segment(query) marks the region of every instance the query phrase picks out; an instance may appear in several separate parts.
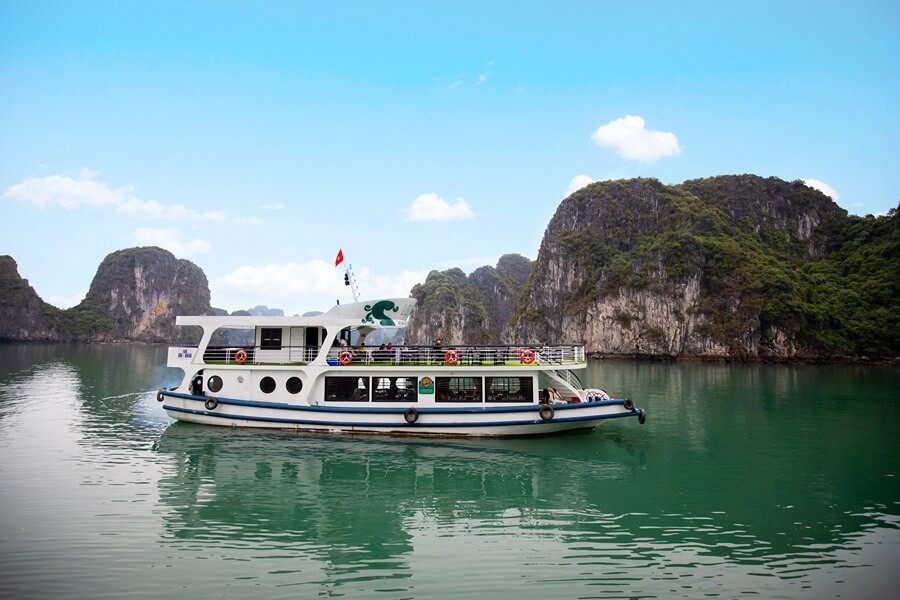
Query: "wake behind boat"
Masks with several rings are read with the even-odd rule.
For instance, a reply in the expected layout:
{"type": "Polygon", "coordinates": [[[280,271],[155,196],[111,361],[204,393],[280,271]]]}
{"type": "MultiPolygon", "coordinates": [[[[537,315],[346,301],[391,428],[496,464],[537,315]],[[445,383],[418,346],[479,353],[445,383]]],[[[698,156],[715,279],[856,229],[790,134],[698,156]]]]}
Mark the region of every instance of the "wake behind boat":
{"type": "Polygon", "coordinates": [[[197,347],[169,347],[167,365],[182,369],[186,375],[178,387],[157,392],[167,414],[178,420],[214,425],[334,432],[400,434],[430,436],[523,436],[597,427],[605,419],[634,417],[643,424],[646,414],[629,399],[612,398],[601,389],[584,389],[575,371],[586,368],[585,349],[580,345],[534,346],[441,345],[423,346],[383,343],[377,347],[365,345],[367,338],[385,338],[388,331],[406,327],[416,301],[408,297],[338,305],[321,315],[300,317],[240,316],[178,316],[176,325],[201,327],[203,335],[197,347]],[[230,339],[227,330],[243,330],[253,342],[238,344],[212,342],[230,339]]]}

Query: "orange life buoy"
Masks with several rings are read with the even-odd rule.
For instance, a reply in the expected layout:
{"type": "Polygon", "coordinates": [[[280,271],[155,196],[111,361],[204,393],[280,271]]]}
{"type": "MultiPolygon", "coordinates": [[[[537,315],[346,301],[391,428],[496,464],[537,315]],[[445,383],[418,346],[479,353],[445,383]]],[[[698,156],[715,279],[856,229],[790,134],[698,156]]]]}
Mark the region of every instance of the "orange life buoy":
{"type": "Polygon", "coordinates": [[[457,351],[453,350],[448,350],[445,354],[444,358],[444,362],[449,365],[453,365],[457,364],[459,359],[457,351]]]}
{"type": "Polygon", "coordinates": [[[527,365],[533,363],[535,359],[535,353],[531,350],[525,349],[521,351],[521,356],[520,358],[521,362],[527,365]]]}
{"type": "Polygon", "coordinates": [[[346,366],[350,364],[353,359],[353,354],[349,351],[342,351],[339,356],[339,360],[342,365],[346,366]]]}
{"type": "Polygon", "coordinates": [[[248,353],[243,349],[239,349],[234,355],[234,360],[239,364],[243,364],[248,358],[248,353]]]}

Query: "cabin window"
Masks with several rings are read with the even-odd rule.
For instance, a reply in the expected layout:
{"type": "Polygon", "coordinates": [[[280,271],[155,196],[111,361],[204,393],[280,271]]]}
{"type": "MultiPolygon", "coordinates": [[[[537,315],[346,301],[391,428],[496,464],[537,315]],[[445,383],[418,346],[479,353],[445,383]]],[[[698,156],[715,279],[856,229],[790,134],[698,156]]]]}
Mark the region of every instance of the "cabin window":
{"type": "Polygon", "coordinates": [[[266,376],[261,379],[259,384],[260,390],[264,393],[269,394],[273,392],[276,387],[276,383],[274,379],[270,376],[266,376]]]}
{"type": "Polygon", "coordinates": [[[488,402],[533,402],[533,377],[485,377],[485,385],[487,393],[486,398],[488,402]]]}
{"type": "Polygon", "coordinates": [[[374,401],[380,401],[415,402],[417,399],[417,387],[418,383],[416,377],[377,377],[373,379],[374,391],[374,401]]]}
{"type": "Polygon", "coordinates": [[[293,376],[286,381],[285,387],[290,394],[295,394],[299,393],[302,389],[302,381],[299,377],[293,376]]]}
{"type": "Polygon", "coordinates": [[[480,377],[436,377],[436,402],[482,402],[482,397],[481,389],[482,387],[482,381],[480,377]]]}
{"type": "Polygon", "coordinates": [[[261,328],[260,348],[266,350],[280,350],[282,347],[282,328],[261,328]]]}
{"type": "Polygon", "coordinates": [[[365,377],[325,377],[325,397],[327,401],[340,402],[369,402],[369,378],[365,377]]]}
{"type": "Polygon", "coordinates": [[[212,375],[207,381],[207,389],[212,392],[215,393],[219,392],[223,386],[223,381],[221,377],[216,375],[212,375]]]}

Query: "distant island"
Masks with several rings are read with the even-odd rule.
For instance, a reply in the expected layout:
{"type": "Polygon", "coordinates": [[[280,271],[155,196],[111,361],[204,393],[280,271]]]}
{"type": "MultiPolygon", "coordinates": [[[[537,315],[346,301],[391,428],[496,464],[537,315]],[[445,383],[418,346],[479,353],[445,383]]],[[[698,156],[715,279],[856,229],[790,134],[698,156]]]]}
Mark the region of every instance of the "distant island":
{"type": "MultiPolygon", "coordinates": [[[[440,335],[447,344],[484,343],[582,343],[595,356],[783,361],[788,360],[895,361],[900,354],[900,233],[897,208],[882,216],[850,216],[825,195],[801,183],[741,174],[693,180],[669,186],[651,178],[600,182],[584,187],[561,202],[545,233],[536,262],[512,253],[467,275],[459,269],[433,271],[410,291],[419,302],[406,336],[408,344],[429,344],[440,335]]],[[[105,342],[190,343],[197,333],[174,325],[176,314],[224,314],[211,306],[208,279],[198,266],[157,247],[123,249],[105,257],[83,302],[65,311],[45,303],[19,274],[14,258],[0,255],[0,340],[105,342]]],[[[256,306],[245,314],[280,314],[280,310],[256,306]]]]}

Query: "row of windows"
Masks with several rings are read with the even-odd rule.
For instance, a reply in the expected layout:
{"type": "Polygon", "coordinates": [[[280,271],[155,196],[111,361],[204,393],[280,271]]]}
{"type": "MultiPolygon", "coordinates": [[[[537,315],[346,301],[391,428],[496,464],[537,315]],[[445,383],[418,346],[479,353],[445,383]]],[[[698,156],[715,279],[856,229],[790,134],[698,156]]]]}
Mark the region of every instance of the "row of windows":
{"type": "MultiPolygon", "coordinates": [[[[301,391],[303,386],[302,381],[299,377],[293,376],[286,380],[285,385],[285,389],[291,394],[297,394],[301,391]]],[[[259,380],[259,387],[263,393],[270,394],[277,388],[276,380],[268,375],[259,380]]],[[[224,383],[221,377],[217,375],[213,375],[208,378],[206,386],[208,391],[214,393],[218,393],[223,387],[224,383]]]]}
{"type": "Polygon", "coordinates": [[[435,402],[531,402],[533,398],[533,379],[528,377],[437,377],[433,379],[408,377],[325,377],[325,397],[328,401],[343,402],[360,402],[379,401],[416,402],[419,394],[435,394],[435,402]]]}

